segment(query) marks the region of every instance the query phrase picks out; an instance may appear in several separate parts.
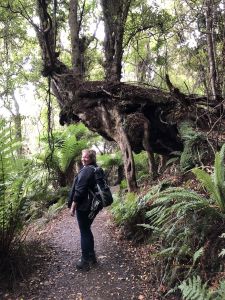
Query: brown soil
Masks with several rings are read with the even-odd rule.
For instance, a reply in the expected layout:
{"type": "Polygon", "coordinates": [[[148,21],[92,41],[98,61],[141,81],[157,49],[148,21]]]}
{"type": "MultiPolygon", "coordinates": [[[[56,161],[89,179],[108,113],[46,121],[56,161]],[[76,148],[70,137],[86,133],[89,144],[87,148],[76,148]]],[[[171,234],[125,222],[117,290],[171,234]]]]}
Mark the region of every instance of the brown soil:
{"type": "Polygon", "coordinates": [[[21,274],[23,278],[19,280],[14,280],[11,286],[0,284],[0,299],[12,300],[52,299],[97,300],[130,300],[134,299],[141,300],[156,300],[161,298],[157,294],[157,288],[153,283],[155,281],[154,274],[151,270],[149,256],[150,250],[150,246],[132,246],[131,242],[121,239],[118,232],[111,220],[110,214],[105,210],[99,213],[93,224],[93,231],[95,238],[95,246],[98,259],[98,264],[88,272],[77,271],[75,265],[80,256],[80,243],[79,232],[76,220],[69,215],[69,211],[66,209],[57,214],[59,215],[43,226],[33,226],[29,232],[27,239],[27,257],[21,264],[21,274]]]}

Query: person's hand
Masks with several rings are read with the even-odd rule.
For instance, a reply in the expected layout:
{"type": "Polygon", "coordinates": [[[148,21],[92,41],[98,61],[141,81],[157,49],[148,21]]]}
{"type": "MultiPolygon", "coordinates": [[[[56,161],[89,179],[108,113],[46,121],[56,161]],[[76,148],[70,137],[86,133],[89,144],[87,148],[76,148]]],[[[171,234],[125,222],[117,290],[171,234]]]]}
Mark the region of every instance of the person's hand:
{"type": "Polygon", "coordinates": [[[77,203],[73,201],[71,206],[70,211],[71,216],[74,216],[75,215],[75,211],[76,209],[77,203]]]}

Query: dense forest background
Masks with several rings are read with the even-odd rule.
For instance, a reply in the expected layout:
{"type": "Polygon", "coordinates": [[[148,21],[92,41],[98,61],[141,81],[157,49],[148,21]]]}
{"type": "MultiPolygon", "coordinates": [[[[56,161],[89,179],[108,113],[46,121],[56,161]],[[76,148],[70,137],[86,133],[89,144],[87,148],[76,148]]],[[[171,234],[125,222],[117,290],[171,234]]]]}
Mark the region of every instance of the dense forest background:
{"type": "Polygon", "coordinates": [[[22,241],[21,233],[29,222],[44,216],[49,218],[65,205],[68,192],[74,175],[80,169],[80,156],[82,149],[92,147],[97,151],[99,164],[104,168],[111,185],[119,185],[119,192],[114,195],[115,200],[111,210],[117,224],[121,227],[126,238],[131,238],[137,243],[151,242],[155,245],[156,269],[160,283],[164,285],[163,295],[179,294],[185,299],[224,299],[225,289],[223,278],[224,267],[225,177],[224,161],[225,149],[224,101],[225,97],[225,0],[176,1],[100,0],[69,0],[36,0],[1,0],[0,7],[0,202],[0,258],[3,271],[11,255],[22,241]]]}

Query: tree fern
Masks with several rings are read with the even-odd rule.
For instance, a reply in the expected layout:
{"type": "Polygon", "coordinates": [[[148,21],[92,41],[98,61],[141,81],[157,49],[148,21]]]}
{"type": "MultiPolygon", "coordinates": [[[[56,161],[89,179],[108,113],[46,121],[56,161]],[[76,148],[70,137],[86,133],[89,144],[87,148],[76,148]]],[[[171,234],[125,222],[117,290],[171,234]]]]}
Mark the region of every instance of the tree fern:
{"type": "Polygon", "coordinates": [[[60,152],[61,152],[61,156],[60,163],[59,163],[61,171],[65,172],[70,164],[74,159],[75,158],[79,156],[82,150],[83,149],[87,147],[87,142],[83,140],[79,141],[77,141],[75,136],[70,136],[72,137],[68,137],[64,142],[60,152]]]}
{"type": "Polygon", "coordinates": [[[44,145],[44,149],[38,158],[44,162],[48,161],[47,162],[48,167],[59,177],[67,172],[68,168],[75,159],[80,158],[80,156],[82,149],[86,148],[88,144],[88,140],[83,137],[88,131],[86,127],[82,125],[69,125],[66,130],[62,131],[54,131],[53,134],[54,146],[54,150],[52,154],[49,148],[46,135],[42,137],[42,141],[44,145]]]}

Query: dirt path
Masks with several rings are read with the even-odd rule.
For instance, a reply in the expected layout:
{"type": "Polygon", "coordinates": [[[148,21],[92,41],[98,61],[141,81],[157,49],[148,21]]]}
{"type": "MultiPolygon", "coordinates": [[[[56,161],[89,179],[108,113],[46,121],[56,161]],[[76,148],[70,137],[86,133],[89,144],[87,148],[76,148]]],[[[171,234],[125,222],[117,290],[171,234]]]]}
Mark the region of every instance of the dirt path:
{"type": "Polygon", "coordinates": [[[152,299],[157,300],[153,287],[150,288],[149,270],[145,263],[146,250],[142,254],[143,248],[133,248],[129,242],[118,239],[115,227],[110,220],[110,214],[105,210],[98,215],[93,225],[93,230],[95,238],[95,246],[99,264],[88,272],[81,272],[76,270],[75,263],[80,258],[80,251],[79,230],[75,219],[69,216],[68,209],[61,211],[58,216],[43,227],[34,229],[29,234],[30,243],[36,241],[32,256],[26,263],[29,267],[29,276],[25,276],[24,280],[17,282],[12,292],[7,292],[0,289],[0,299],[16,299],[20,300],[45,299],[51,299],[64,300],[68,299],[81,300],[148,300],[152,299]],[[42,249],[40,253],[39,248],[42,249]]]}

